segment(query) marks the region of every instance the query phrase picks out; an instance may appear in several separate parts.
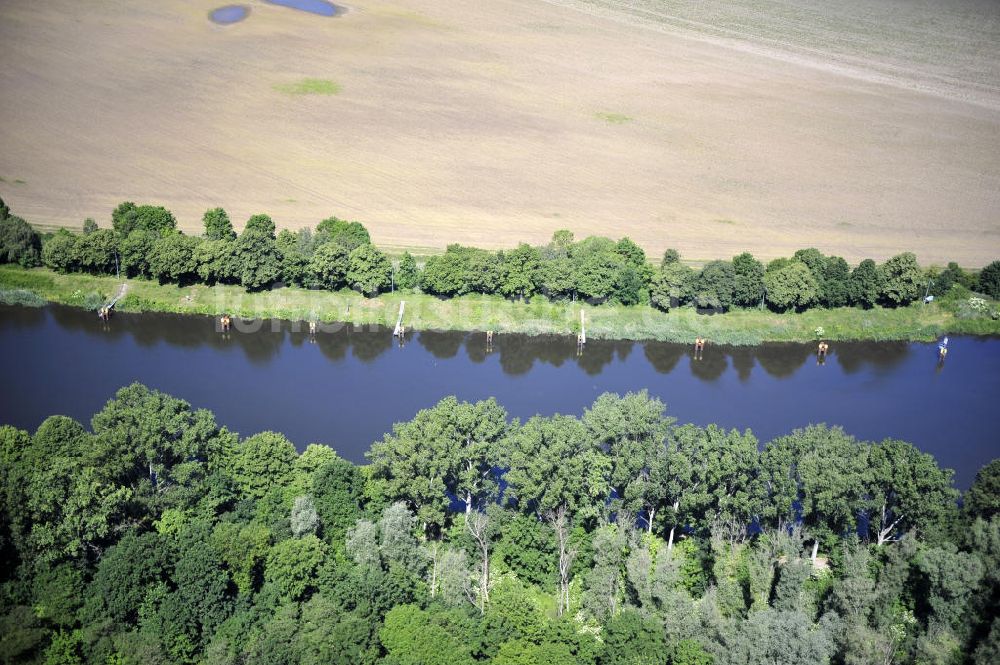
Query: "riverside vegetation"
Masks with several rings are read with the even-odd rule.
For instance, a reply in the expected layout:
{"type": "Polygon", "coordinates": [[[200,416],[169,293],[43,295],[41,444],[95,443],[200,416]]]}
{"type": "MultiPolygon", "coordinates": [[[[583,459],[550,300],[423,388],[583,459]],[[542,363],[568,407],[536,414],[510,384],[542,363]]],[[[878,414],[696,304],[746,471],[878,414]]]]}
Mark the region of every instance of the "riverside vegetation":
{"type": "Polygon", "coordinates": [[[945,269],[922,269],[908,252],[879,264],[867,259],[852,269],[843,259],[809,248],[765,265],[746,252],[729,261],[711,260],[697,270],[681,262],[678,253],[668,249],[656,269],[632,240],[591,237],[577,242],[570,231],[557,231],[548,245],[495,252],[454,245],[420,263],[408,252],[395,261],[374,246],[364,225],[329,217],[312,230],[275,232],[274,222],[265,215],[252,216],[239,236],[221,207],[204,213],[204,237],[183,236],[166,208],[124,202],[113,213],[111,230],[86,220],[82,235],[63,230],[44,238],[0,203],[0,260],[27,268],[43,264],[51,271],[0,270],[0,299],[9,303],[31,300],[24,290],[55,302],[93,307],[117,289],[112,274],[134,278],[130,295],[120,305],[122,309],[242,315],[384,324],[393,321],[399,299],[407,299],[411,327],[448,329],[493,329],[510,332],[563,333],[576,329],[579,307],[587,308],[590,336],[685,341],[698,334],[731,343],[809,339],[819,327],[830,339],[930,339],[944,332],[1000,333],[1000,313],[992,300],[1000,298],[1000,260],[976,274],[951,263],[945,269]],[[912,305],[926,293],[937,297],[937,303],[912,305]]]}
{"type": "Polygon", "coordinates": [[[370,448],[368,466],[354,466],[325,445],[311,444],[301,453],[282,434],[267,432],[241,437],[183,401],[135,384],[120,390],[86,426],[63,416],[51,416],[33,433],[0,426],[0,660],[8,663],[91,664],[226,663],[347,663],[399,665],[685,664],[824,663],[996,663],[1000,645],[1000,459],[983,467],[963,497],[952,487],[951,472],[904,441],[859,442],[837,427],[809,426],[759,446],[751,432],[679,424],[647,393],[603,394],[580,417],[559,415],[512,422],[494,399],[469,404],[450,397],[398,425],[370,448]]]}

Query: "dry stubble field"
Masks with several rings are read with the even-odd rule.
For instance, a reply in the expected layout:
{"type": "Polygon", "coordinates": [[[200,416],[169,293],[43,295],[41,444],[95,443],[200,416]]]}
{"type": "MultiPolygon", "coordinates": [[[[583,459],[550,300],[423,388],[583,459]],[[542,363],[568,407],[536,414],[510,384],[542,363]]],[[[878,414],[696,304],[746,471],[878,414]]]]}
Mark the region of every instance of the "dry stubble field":
{"type": "Polygon", "coordinates": [[[1000,256],[1000,5],[990,0],[923,2],[847,0],[829,12],[819,0],[756,0],[692,2],[637,0],[357,1],[342,18],[326,19],[255,1],[248,20],[225,28],[208,22],[207,11],[223,2],[167,0],[3,1],[0,13],[0,196],[33,223],[77,226],[88,215],[107,225],[111,209],[122,199],[161,203],[175,211],[184,230],[196,231],[205,208],[224,205],[239,224],[254,212],[269,212],[281,227],[301,228],[332,214],[364,221],[380,245],[436,249],[451,241],[501,248],[523,240],[542,243],[557,228],[635,238],[651,253],[672,245],[693,259],[729,256],[746,248],[767,259],[811,245],[855,260],[913,249],[924,263],[956,260],[975,267],[1000,256]],[[305,78],[331,80],[341,87],[338,94],[293,95],[281,89],[305,78]]]}

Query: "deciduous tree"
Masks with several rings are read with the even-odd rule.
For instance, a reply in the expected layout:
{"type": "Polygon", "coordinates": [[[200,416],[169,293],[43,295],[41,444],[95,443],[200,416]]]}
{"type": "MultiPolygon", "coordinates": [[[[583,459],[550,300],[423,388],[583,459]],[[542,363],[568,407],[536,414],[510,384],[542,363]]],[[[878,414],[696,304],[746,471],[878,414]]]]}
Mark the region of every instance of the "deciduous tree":
{"type": "Polygon", "coordinates": [[[881,299],[887,304],[894,306],[904,305],[917,299],[921,294],[924,280],[914,254],[909,252],[905,252],[891,258],[879,267],[882,282],[881,299]]]}
{"type": "Polygon", "coordinates": [[[322,543],[315,535],[307,535],[302,538],[285,540],[276,544],[268,555],[265,570],[265,584],[271,584],[282,599],[297,601],[306,600],[315,590],[317,574],[325,559],[325,551],[322,543]]]}
{"type": "Polygon", "coordinates": [[[358,247],[371,243],[369,232],[360,222],[349,222],[333,216],[321,221],[318,225],[316,230],[318,235],[324,236],[323,242],[330,241],[335,242],[345,247],[349,252],[358,247]]]}
{"type": "Polygon", "coordinates": [[[610,460],[595,445],[581,422],[573,417],[557,415],[551,418],[534,417],[519,427],[514,427],[507,439],[502,465],[506,467],[507,496],[516,501],[520,510],[542,516],[564,505],[570,514],[582,519],[593,519],[604,513],[604,503],[609,494],[610,460]]]}
{"type": "Polygon", "coordinates": [[[964,506],[966,513],[972,517],[980,517],[987,521],[1000,513],[1000,459],[996,459],[979,469],[972,485],[964,497],[964,506]]]}
{"type": "Polygon", "coordinates": [[[817,301],[819,294],[819,286],[812,272],[803,262],[793,261],[781,269],[765,272],[764,279],[767,302],[778,310],[785,310],[791,308],[805,308],[817,301]]]}
{"type": "MultiPolygon", "coordinates": [[[[273,221],[269,225],[262,221],[252,224],[248,222],[247,227],[235,242],[233,256],[233,272],[242,286],[248,290],[257,290],[269,286],[281,277],[281,259],[273,235],[273,221]],[[271,229],[271,233],[266,232],[267,227],[271,229]]],[[[252,220],[263,216],[255,216],[252,220]]]]}
{"type": "Polygon", "coordinates": [[[162,206],[144,205],[138,206],[132,202],[127,201],[120,204],[112,213],[112,227],[119,237],[126,237],[134,230],[140,230],[151,231],[158,235],[176,230],[176,221],[171,212],[162,206]]]}
{"type": "Polygon", "coordinates": [[[506,412],[492,399],[472,404],[447,397],[431,409],[421,410],[411,422],[395,425],[393,434],[374,444],[368,454],[372,461],[373,475],[380,482],[384,492],[390,499],[406,499],[414,509],[420,519],[428,525],[443,526],[449,493],[464,502],[467,513],[494,495],[497,485],[494,471],[497,449],[507,430],[506,412]]]}
{"type": "Polygon", "coordinates": [[[711,308],[726,310],[733,304],[735,285],[735,275],[732,262],[717,260],[706,264],[699,273],[693,288],[694,300],[699,307],[711,308]]]}
{"type": "Polygon", "coordinates": [[[364,244],[350,252],[346,277],[347,282],[354,288],[360,291],[367,296],[375,296],[381,291],[388,289],[391,281],[392,267],[386,255],[371,244],[364,244]]]}
{"type": "Polygon", "coordinates": [[[763,264],[747,251],[733,258],[732,262],[734,274],[733,303],[745,307],[751,307],[760,305],[764,291],[764,284],[763,280],[764,272],[763,264]]]}
{"type": "Polygon", "coordinates": [[[414,289],[419,285],[420,279],[420,275],[415,258],[407,251],[401,256],[400,265],[395,278],[397,288],[404,289],[414,289]]]}
{"type": "Polygon", "coordinates": [[[380,641],[387,651],[392,662],[401,665],[472,665],[473,661],[468,643],[461,631],[457,631],[446,615],[442,616],[429,610],[422,610],[415,605],[399,605],[389,611],[379,632],[380,641]]]}
{"type": "Polygon", "coordinates": [[[1000,260],[992,262],[983,268],[979,275],[978,286],[979,290],[985,294],[996,300],[1000,300],[1000,260]]]}
{"type": "Polygon", "coordinates": [[[528,298],[538,291],[541,280],[541,260],[538,250],[522,242],[516,249],[503,253],[503,280],[500,286],[500,292],[504,295],[510,297],[517,296],[523,299],[528,298]]]}
{"type": "Polygon", "coordinates": [[[256,214],[251,216],[245,224],[243,233],[253,233],[275,239],[275,232],[276,228],[271,216],[264,214],[256,214]]]}
{"type": "Polygon", "coordinates": [[[41,254],[42,246],[39,234],[21,217],[6,215],[0,218],[0,263],[16,263],[26,268],[37,266],[41,263],[41,254]]]}
{"type": "Polygon", "coordinates": [[[273,486],[281,487],[289,485],[292,479],[292,466],[296,456],[294,445],[283,435],[273,432],[263,432],[245,439],[233,450],[229,452],[224,463],[227,470],[231,475],[244,495],[260,500],[273,486]]]}
{"type": "Polygon", "coordinates": [[[870,259],[865,259],[852,271],[848,286],[850,301],[854,304],[867,308],[873,307],[878,301],[883,288],[883,278],[874,261],[870,259]]]}
{"type": "Polygon", "coordinates": [[[887,439],[870,447],[867,452],[867,462],[864,471],[869,507],[868,521],[870,537],[879,545],[896,540],[904,533],[914,529],[922,538],[939,539],[945,537],[947,528],[956,522],[958,492],[952,488],[952,471],[941,469],[931,455],[921,452],[909,443],[893,439],[887,439]]]}
{"type": "Polygon", "coordinates": [[[663,487],[655,480],[660,473],[657,467],[666,461],[665,438],[668,430],[675,419],[664,416],[665,404],[658,399],[650,397],[646,390],[628,394],[623,397],[610,393],[603,393],[584,414],[582,420],[595,446],[606,452],[612,463],[611,484],[623,507],[631,514],[644,516],[650,530],[663,497],[663,487]]]}
{"type": "Polygon", "coordinates": [[[159,236],[152,232],[138,229],[132,231],[128,236],[121,240],[120,247],[121,270],[130,277],[150,277],[151,273],[149,261],[150,257],[153,253],[153,247],[159,236]]]}
{"type": "Polygon", "coordinates": [[[178,232],[159,237],[154,243],[148,259],[150,274],[162,283],[169,281],[182,281],[196,274],[198,265],[195,259],[195,249],[201,241],[197,238],[186,236],[178,232]]]}
{"type": "Polygon", "coordinates": [[[350,266],[350,251],[343,245],[332,241],[317,248],[309,263],[309,271],[318,284],[328,289],[335,289],[342,288],[347,282],[347,277],[350,266]]]}
{"type": "Polygon", "coordinates": [[[54,235],[45,242],[42,248],[42,260],[46,266],[60,273],[66,273],[76,268],[76,245],[78,237],[64,229],[59,229],[54,235]]]}
{"type": "Polygon", "coordinates": [[[204,237],[209,240],[236,240],[236,235],[229,217],[225,210],[219,206],[208,210],[203,214],[204,237]]]}
{"type": "Polygon", "coordinates": [[[671,262],[666,264],[653,276],[650,286],[650,297],[652,305],[665,311],[678,304],[683,303],[691,297],[697,275],[692,268],[678,262],[671,262]]]}
{"type": "Polygon", "coordinates": [[[858,516],[866,505],[866,487],[864,481],[867,470],[865,448],[841,429],[818,425],[799,430],[770,442],[762,455],[762,463],[770,491],[768,516],[778,525],[801,522],[813,540],[813,560],[816,556],[820,540],[831,535],[842,535],[855,531],[858,516]]]}

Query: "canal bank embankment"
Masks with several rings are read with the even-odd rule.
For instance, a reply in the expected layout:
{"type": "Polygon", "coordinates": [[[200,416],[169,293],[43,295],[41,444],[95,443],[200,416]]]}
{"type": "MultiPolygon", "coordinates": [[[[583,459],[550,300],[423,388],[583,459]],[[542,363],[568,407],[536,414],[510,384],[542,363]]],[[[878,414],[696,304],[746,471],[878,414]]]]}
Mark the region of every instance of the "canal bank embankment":
{"type": "MultiPolygon", "coordinates": [[[[820,328],[822,337],[833,341],[931,341],[944,334],[1000,335],[1000,322],[989,314],[998,307],[991,303],[985,312],[977,315],[955,299],[891,309],[877,307],[867,310],[858,308],[812,309],[802,313],[777,313],[766,310],[738,310],[720,314],[701,313],[687,306],[666,313],[648,306],[592,305],[562,301],[552,302],[538,295],[529,302],[510,301],[496,296],[471,295],[445,299],[419,293],[389,293],[370,299],[350,290],[335,292],[288,287],[249,293],[239,286],[194,284],[184,286],[137,279],[129,280],[129,293],[117,306],[120,311],[213,315],[225,313],[244,319],[263,318],[393,326],[402,300],[406,302],[405,327],[415,330],[494,331],[498,333],[575,335],[580,329],[580,311],[584,312],[588,339],[652,340],[687,343],[700,336],[714,343],[742,346],[773,342],[804,342],[814,340],[820,328]]],[[[29,270],[4,265],[0,269],[0,293],[26,289],[48,302],[93,309],[116,293],[121,283],[113,277],[58,273],[42,268],[29,270]]]]}

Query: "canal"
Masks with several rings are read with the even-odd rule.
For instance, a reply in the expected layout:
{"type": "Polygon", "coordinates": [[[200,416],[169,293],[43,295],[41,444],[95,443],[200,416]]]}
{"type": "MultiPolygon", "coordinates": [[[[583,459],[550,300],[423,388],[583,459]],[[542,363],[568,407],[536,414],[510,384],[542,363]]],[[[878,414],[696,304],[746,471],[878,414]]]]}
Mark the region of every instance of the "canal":
{"type": "Polygon", "coordinates": [[[898,438],[910,441],[956,471],[956,486],[967,488],[979,467],[1000,454],[1000,339],[952,338],[947,363],[938,365],[934,344],[889,343],[833,343],[827,362],[818,365],[813,345],[773,344],[756,347],[708,347],[699,361],[686,346],[654,342],[590,341],[578,357],[574,338],[499,335],[488,353],[484,333],[409,332],[404,346],[394,342],[389,329],[336,326],[310,337],[303,324],[277,321],[239,322],[228,335],[217,332],[211,318],[162,314],[118,314],[106,324],[91,312],[53,305],[41,309],[0,307],[0,356],[5,376],[0,401],[0,422],[32,430],[49,414],[65,414],[86,423],[120,387],[136,380],[213,411],[220,423],[246,436],[267,429],[284,433],[301,449],[311,442],[327,443],[351,461],[363,462],[366,449],[395,423],[451,394],[468,401],[494,396],[515,417],[558,413],[579,414],[601,393],[647,389],[667,403],[668,413],[681,421],[751,429],[762,442],[811,423],[837,424],[860,439],[898,438]]]}

